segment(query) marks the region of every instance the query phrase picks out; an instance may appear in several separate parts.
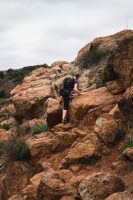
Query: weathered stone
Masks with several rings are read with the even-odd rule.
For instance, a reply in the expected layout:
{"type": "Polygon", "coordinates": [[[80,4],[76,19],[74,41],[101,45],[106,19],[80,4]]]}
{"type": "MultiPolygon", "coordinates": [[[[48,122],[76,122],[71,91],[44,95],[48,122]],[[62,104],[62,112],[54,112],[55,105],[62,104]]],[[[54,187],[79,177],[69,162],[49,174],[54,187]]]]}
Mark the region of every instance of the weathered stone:
{"type": "Polygon", "coordinates": [[[38,200],[37,197],[37,189],[34,185],[30,184],[31,185],[27,185],[27,187],[22,190],[22,194],[23,200],[38,200]]]}
{"type": "Polygon", "coordinates": [[[123,156],[127,159],[131,161],[133,161],[133,147],[128,147],[128,149],[127,147],[123,153],[123,156]]]}
{"type": "Polygon", "coordinates": [[[1,143],[8,140],[11,136],[11,131],[8,131],[4,129],[0,129],[0,143],[1,143]]]}
{"type": "Polygon", "coordinates": [[[55,150],[58,146],[59,145],[58,141],[54,140],[56,139],[50,138],[45,134],[47,133],[45,133],[40,136],[42,137],[36,138],[31,138],[27,141],[28,147],[29,145],[30,152],[32,157],[36,157],[38,156],[39,158],[45,156],[50,153],[54,151],[55,151],[55,150]]]}
{"type": "Polygon", "coordinates": [[[21,195],[17,194],[19,195],[15,194],[17,195],[14,195],[7,200],[24,200],[21,195]]]}
{"type": "Polygon", "coordinates": [[[50,128],[56,125],[57,124],[61,123],[62,117],[62,109],[59,103],[59,100],[54,99],[50,98],[48,98],[47,102],[46,100],[47,108],[47,119],[48,127],[50,128]]]}
{"type": "Polygon", "coordinates": [[[133,191],[129,190],[128,192],[128,190],[123,192],[118,192],[111,195],[104,200],[132,200],[133,198],[133,191]]]}
{"type": "Polygon", "coordinates": [[[97,173],[94,173],[86,177],[80,184],[78,190],[82,198],[82,199],[87,200],[92,200],[90,199],[97,200],[102,200],[111,194],[115,192],[119,192],[124,190],[124,184],[122,180],[117,176],[113,175],[109,173],[101,172],[97,173]]]}
{"type": "Polygon", "coordinates": [[[51,170],[50,170],[42,177],[41,182],[38,189],[38,199],[43,199],[45,197],[46,200],[52,199],[50,200],[60,199],[64,196],[72,196],[76,194],[77,194],[76,186],[75,185],[76,177],[68,170],[61,170],[60,172],[51,170]]]}
{"type": "Polygon", "coordinates": [[[118,103],[119,108],[122,112],[122,113],[126,119],[127,120],[132,123],[133,123],[133,86],[132,86],[128,88],[118,103]]]}
{"type": "Polygon", "coordinates": [[[118,123],[116,121],[111,115],[107,114],[103,114],[102,116],[97,119],[95,124],[94,129],[95,133],[97,134],[99,138],[101,138],[103,142],[107,145],[112,146],[115,142],[115,140],[119,132],[119,130],[118,123]]]}
{"type": "MultiPolygon", "coordinates": [[[[88,111],[95,108],[108,106],[108,105],[116,103],[118,98],[117,96],[113,96],[113,95],[109,93],[106,87],[101,87],[103,88],[96,89],[85,93],[85,94],[78,97],[74,99],[73,99],[72,103],[70,107],[70,113],[71,121],[74,123],[81,121],[83,123],[85,115],[87,115],[88,111]]],[[[86,125],[87,127],[87,124],[86,125]]]]}
{"type": "Polygon", "coordinates": [[[116,80],[111,81],[106,83],[107,88],[111,94],[115,95],[116,94],[122,94],[120,93],[124,92],[124,90],[120,85],[120,83],[116,80]]]}
{"type": "Polygon", "coordinates": [[[84,141],[79,142],[72,148],[71,148],[62,162],[62,164],[64,167],[68,167],[69,165],[83,161],[88,160],[94,157],[95,158],[101,157],[100,156],[100,151],[99,153],[100,144],[98,139],[95,134],[91,134],[91,136],[84,141]]]}
{"type": "Polygon", "coordinates": [[[74,64],[79,65],[83,68],[88,68],[92,71],[92,75],[96,76],[95,77],[94,82],[102,84],[104,82],[110,81],[116,79],[120,82],[122,88],[127,88],[131,85],[133,78],[133,56],[132,58],[133,50],[133,31],[131,30],[125,30],[110,36],[97,38],[90,43],[84,46],[79,52],[77,58],[76,57],[74,64]]]}
{"type": "Polygon", "coordinates": [[[19,85],[11,91],[11,93],[12,99],[18,112],[22,115],[26,115],[33,114],[33,118],[35,114],[37,115],[36,111],[37,107],[39,110],[39,105],[41,108],[41,103],[46,101],[48,97],[52,96],[51,83],[51,81],[47,78],[45,76],[47,71],[47,76],[49,72],[49,69],[43,68],[39,68],[35,70],[34,70],[29,77],[26,77],[23,82],[22,85],[19,85]]]}

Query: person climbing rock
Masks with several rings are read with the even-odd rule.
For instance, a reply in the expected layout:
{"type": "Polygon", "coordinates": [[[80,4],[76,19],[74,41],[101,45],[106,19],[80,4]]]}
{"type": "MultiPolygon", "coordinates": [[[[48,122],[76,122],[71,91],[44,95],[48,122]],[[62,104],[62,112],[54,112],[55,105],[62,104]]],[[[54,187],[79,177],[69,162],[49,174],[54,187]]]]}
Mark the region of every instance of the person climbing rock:
{"type": "Polygon", "coordinates": [[[62,119],[62,123],[64,123],[65,125],[66,121],[68,112],[69,104],[71,97],[71,95],[72,91],[73,91],[79,94],[79,95],[83,94],[79,89],[79,79],[80,75],[79,74],[75,74],[74,78],[73,76],[66,76],[64,80],[63,84],[60,89],[61,101],[63,100],[63,106],[62,119]]]}

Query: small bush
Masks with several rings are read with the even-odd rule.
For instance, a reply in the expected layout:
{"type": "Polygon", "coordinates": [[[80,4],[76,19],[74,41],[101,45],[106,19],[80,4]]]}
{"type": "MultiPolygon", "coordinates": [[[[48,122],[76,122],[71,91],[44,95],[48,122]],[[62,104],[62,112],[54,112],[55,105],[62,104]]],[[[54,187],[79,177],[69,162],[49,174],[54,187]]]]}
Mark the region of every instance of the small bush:
{"type": "Polygon", "coordinates": [[[16,161],[17,160],[26,160],[30,159],[31,155],[30,157],[30,152],[28,146],[25,141],[21,138],[16,136],[17,135],[13,135],[8,141],[6,144],[5,152],[10,160],[16,161]]]}
{"type": "Polygon", "coordinates": [[[7,124],[2,124],[4,125],[0,125],[0,128],[2,128],[6,130],[9,130],[10,128],[11,127],[7,124]]]}
{"type": "Polygon", "coordinates": [[[129,147],[133,147],[133,141],[131,140],[126,140],[122,147],[122,150],[124,150],[129,147]]]}
{"type": "Polygon", "coordinates": [[[39,134],[42,132],[48,131],[48,126],[46,122],[44,123],[38,124],[33,126],[31,129],[31,133],[32,135],[39,134]]]}
{"type": "Polygon", "coordinates": [[[91,67],[95,65],[95,66],[99,64],[98,63],[103,59],[106,58],[107,54],[106,56],[106,53],[100,50],[96,47],[92,47],[90,51],[90,48],[89,50],[84,52],[78,59],[76,64],[83,68],[87,68],[91,67]]]}
{"type": "Polygon", "coordinates": [[[91,158],[89,159],[85,159],[81,160],[81,163],[85,165],[95,165],[97,161],[97,159],[95,158],[91,158]]]}
{"type": "Polygon", "coordinates": [[[7,100],[2,98],[1,100],[0,98],[0,105],[3,105],[7,103],[7,100]]]}
{"type": "Polygon", "coordinates": [[[6,93],[4,89],[3,89],[1,90],[0,91],[0,98],[5,98],[6,97],[6,93]]]}

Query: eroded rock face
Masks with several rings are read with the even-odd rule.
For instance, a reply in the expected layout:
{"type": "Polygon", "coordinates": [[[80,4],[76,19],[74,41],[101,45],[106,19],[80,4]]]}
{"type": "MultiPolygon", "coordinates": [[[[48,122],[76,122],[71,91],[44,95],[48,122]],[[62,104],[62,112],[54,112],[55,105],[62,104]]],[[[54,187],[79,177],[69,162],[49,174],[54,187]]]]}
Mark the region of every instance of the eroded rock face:
{"type": "Polygon", "coordinates": [[[11,93],[12,99],[17,110],[20,114],[25,115],[29,113],[34,116],[35,114],[35,108],[39,110],[39,105],[41,108],[41,104],[47,100],[48,98],[48,97],[52,96],[51,81],[50,79],[46,78],[46,73],[48,73],[48,69],[44,68],[40,68],[36,70],[30,76],[25,78],[23,84],[21,85],[19,85],[11,91],[11,93]]]}
{"type": "Polygon", "coordinates": [[[48,127],[50,128],[57,124],[61,123],[62,117],[62,109],[60,103],[59,105],[59,100],[54,99],[50,98],[46,101],[47,107],[47,119],[48,127]]]}
{"type": "Polygon", "coordinates": [[[106,113],[107,114],[104,114],[96,120],[96,122],[94,128],[95,133],[97,133],[98,137],[102,139],[103,142],[107,145],[112,146],[115,142],[115,140],[119,133],[119,129],[118,124],[114,118],[110,115],[106,113]]]}
{"type": "Polygon", "coordinates": [[[43,133],[37,136],[35,137],[37,138],[30,138],[27,142],[27,143],[29,147],[30,151],[32,157],[44,157],[48,154],[54,153],[54,152],[62,150],[66,148],[67,147],[71,146],[75,140],[79,137],[81,137],[83,136],[78,133],[80,132],[76,132],[60,131],[59,132],[55,132],[53,135],[51,132],[43,133]]]}
{"type": "Polygon", "coordinates": [[[88,160],[92,158],[96,158],[100,157],[100,150],[99,152],[100,147],[100,143],[97,137],[94,133],[93,133],[89,135],[89,137],[84,138],[83,141],[79,142],[72,148],[69,151],[62,162],[62,164],[64,167],[68,167],[69,165],[88,160]]]}
{"type": "MultiPolygon", "coordinates": [[[[23,188],[27,186],[30,176],[32,176],[32,173],[31,166],[29,166],[29,164],[25,162],[20,162],[18,161],[11,164],[12,165],[7,166],[5,174],[3,170],[0,174],[0,181],[2,184],[1,192],[2,194],[3,199],[7,199],[12,196],[12,195],[20,192],[23,188]]],[[[21,196],[20,195],[16,195],[18,199],[17,200],[21,200],[21,196]]],[[[10,199],[16,200],[14,196],[10,199]]]]}
{"type": "Polygon", "coordinates": [[[123,156],[127,159],[131,161],[133,161],[133,147],[130,147],[126,148],[127,149],[123,152],[123,156]]]}
{"type": "Polygon", "coordinates": [[[40,200],[44,198],[44,196],[46,200],[52,199],[50,200],[60,199],[64,196],[75,196],[77,195],[76,184],[77,181],[75,176],[68,170],[61,170],[60,172],[56,171],[54,171],[50,169],[44,175],[41,180],[41,182],[38,189],[38,200],[40,200]]]}
{"type": "Polygon", "coordinates": [[[115,192],[123,191],[124,189],[124,184],[120,178],[116,176],[109,173],[100,172],[98,173],[94,173],[85,178],[80,184],[78,190],[82,198],[82,199],[87,200],[102,200],[111,194],[115,192]]]}
{"type": "Polygon", "coordinates": [[[133,86],[129,87],[126,91],[123,96],[118,103],[119,107],[119,108],[123,114],[126,119],[130,122],[133,123],[133,86]]]}
{"type": "Polygon", "coordinates": [[[125,192],[121,192],[115,193],[111,195],[107,198],[104,200],[132,200],[133,198],[133,191],[123,191],[125,192]]]}
{"type": "Polygon", "coordinates": [[[8,131],[4,129],[0,129],[0,141],[1,143],[8,140],[11,136],[11,131],[8,131]]]}
{"type": "MultiPolygon", "coordinates": [[[[75,123],[75,122],[79,122],[79,120],[82,124],[84,120],[86,115],[87,115],[90,110],[95,109],[99,109],[97,114],[95,114],[96,116],[97,117],[103,112],[101,108],[102,107],[108,106],[108,105],[116,103],[118,98],[117,96],[113,96],[110,92],[109,93],[106,87],[102,87],[102,88],[97,89],[87,92],[87,93],[80,96],[74,99],[73,100],[71,105],[70,110],[71,121],[75,123]]],[[[94,119],[95,121],[96,119],[96,118],[94,119]]],[[[111,107],[110,110],[112,109],[111,107]]],[[[88,122],[89,124],[89,119],[88,122]]],[[[87,122],[86,125],[87,127],[87,122]]],[[[95,110],[94,111],[95,113],[95,110]]],[[[85,126],[85,123],[84,124],[85,126]]]]}
{"type": "Polygon", "coordinates": [[[99,84],[101,84],[103,80],[104,81],[110,81],[116,79],[120,81],[121,85],[123,88],[127,88],[131,85],[133,77],[133,56],[132,58],[133,50],[133,31],[131,30],[125,30],[110,36],[97,38],[95,40],[81,48],[76,59],[75,60],[75,64],[80,66],[84,68],[88,68],[93,71],[92,72],[92,76],[94,70],[95,76],[94,82],[95,81],[99,84]]]}

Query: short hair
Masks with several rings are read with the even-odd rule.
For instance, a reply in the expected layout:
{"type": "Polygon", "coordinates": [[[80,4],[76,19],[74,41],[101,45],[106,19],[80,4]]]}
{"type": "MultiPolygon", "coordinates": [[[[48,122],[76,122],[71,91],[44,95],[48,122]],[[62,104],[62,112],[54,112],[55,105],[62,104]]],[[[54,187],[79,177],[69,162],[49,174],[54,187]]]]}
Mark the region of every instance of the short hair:
{"type": "Polygon", "coordinates": [[[81,77],[80,76],[80,74],[76,73],[75,76],[77,78],[81,77]]]}

